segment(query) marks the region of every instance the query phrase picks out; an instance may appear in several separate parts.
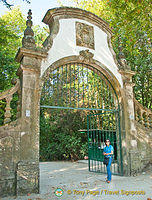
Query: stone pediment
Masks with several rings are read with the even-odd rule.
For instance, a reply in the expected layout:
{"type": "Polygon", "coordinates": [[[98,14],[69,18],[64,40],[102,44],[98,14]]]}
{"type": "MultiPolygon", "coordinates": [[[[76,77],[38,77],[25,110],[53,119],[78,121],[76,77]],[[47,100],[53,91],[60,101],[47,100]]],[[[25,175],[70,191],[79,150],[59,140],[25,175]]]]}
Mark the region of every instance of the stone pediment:
{"type": "Polygon", "coordinates": [[[89,50],[89,52],[93,54],[95,60],[100,62],[106,68],[115,76],[121,86],[123,85],[121,75],[118,70],[119,69],[119,65],[116,59],[116,56],[111,44],[111,40],[112,30],[107,22],[106,22],[93,13],[78,8],[63,7],[48,10],[42,21],[49,26],[50,33],[47,39],[43,42],[44,49],[48,52],[48,56],[42,63],[41,72],[41,76],[43,76],[44,72],[54,63],[58,60],[62,59],[69,56],[78,56],[80,51],[85,51],[89,50]]]}
{"type": "Polygon", "coordinates": [[[104,31],[109,33],[112,34],[112,30],[107,22],[101,19],[101,18],[94,14],[88,11],[82,9],[70,7],[61,7],[57,8],[49,9],[44,17],[42,21],[46,24],[51,28],[54,22],[54,19],[58,18],[59,19],[64,19],[75,18],[84,20],[88,21],[93,24],[97,26],[104,31]]]}

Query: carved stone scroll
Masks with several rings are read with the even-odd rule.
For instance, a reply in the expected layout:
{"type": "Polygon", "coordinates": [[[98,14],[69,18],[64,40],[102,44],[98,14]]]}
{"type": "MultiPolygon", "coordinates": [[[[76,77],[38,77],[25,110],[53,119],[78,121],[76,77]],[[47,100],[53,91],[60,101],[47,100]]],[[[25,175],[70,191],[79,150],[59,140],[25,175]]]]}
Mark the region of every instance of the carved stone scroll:
{"type": "Polygon", "coordinates": [[[85,62],[85,61],[88,62],[93,63],[94,61],[93,60],[94,54],[90,52],[88,51],[90,50],[83,50],[79,52],[80,56],[79,54],[79,60],[85,62]]]}

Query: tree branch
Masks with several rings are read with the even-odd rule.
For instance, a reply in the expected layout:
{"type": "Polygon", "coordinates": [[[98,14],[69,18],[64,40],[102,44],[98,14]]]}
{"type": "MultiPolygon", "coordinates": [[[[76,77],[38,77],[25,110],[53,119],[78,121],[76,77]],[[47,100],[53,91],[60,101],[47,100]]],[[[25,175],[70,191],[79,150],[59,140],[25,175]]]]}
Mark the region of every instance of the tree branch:
{"type": "MultiPolygon", "coordinates": [[[[0,3],[1,1],[4,5],[5,6],[9,9],[11,9],[12,5],[13,7],[14,5],[7,2],[7,0],[0,0],[0,3]]],[[[29,4],[32,2],[29,0],[22,0],[25,1],[29,4]]]]}

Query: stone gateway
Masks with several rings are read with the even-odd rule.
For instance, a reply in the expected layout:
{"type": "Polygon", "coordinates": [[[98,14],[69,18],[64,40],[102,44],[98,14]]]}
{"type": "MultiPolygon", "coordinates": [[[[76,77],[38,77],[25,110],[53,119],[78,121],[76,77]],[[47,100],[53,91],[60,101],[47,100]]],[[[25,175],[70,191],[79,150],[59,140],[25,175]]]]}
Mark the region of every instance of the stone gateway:
{"type": "Polygon", "coordinates": [[[34,39],[34,33],[32,29],[32,14],[30,9],[28,14],[27,25],[22,42],[22,46],[18,51],[16,55],[16,59],[20,64],[17,74],[19,78],[14,83],[14,87],[0,94],[0,100],[5,99],[6,101],[4,125],[0,127],[0,196],[15,195],[23,195],[29,193],[39,193],[39,131],[40,101],[42,88],[49,75],[52,71],[56,70],[61,66],[71,65],[74,63],[84,65],[91,70],[93,69],[98,71],[98,75],[105,77],[105,83],[109,84],[115,93],[117,99],[116,108],[119,104],[119,131],[116,137],[119,141],[117,148],[118,152],[118,160],[117,164],[119,168],[118,174],[128,176],[133,175],[141,171],[152,159],[151,149],[152,145],[152,112],[148,109],[144,108],[134,97],[133,91],[134,83],[132,83],[132,77],[135,73],[130,68],[127,64],[125,59],[121,52],[118,61],[111,45],[111,39],[112,31],[108,24],[100,18],[92,13],[76,8],[63,7],[48,10],[42,21],[49,26],[50,33],[43,44],[43,48],[37,48],[34,39]],[[18,93],[17,116],[17,120],[11,121],[11,111],[10,104],[14,93],[18,93]]]}

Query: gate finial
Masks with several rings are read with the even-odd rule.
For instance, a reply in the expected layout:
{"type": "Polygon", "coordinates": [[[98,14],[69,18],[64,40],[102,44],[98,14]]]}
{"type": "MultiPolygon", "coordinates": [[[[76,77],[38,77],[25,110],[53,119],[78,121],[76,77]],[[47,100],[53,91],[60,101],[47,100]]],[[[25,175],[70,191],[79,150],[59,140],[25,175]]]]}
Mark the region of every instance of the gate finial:
{"type": "Polygon", "coordinates": [[[126,60],[125,57],[124,53],[123,52],[122,42],[120,37],[118,38],[119,44],[119,49],[118,60],[120,67],[119,65],[119,69],[126,70],[131,70],[130,66],[128,65],[126,60]]]}
{"type": "Polygon", "coordinates": [[[31,49],[35,48],[36,46],[34,38],[34,33],[31,27],[32,27],[33,23],[31,19],[32,19],[32,14],[31,9],[29,9],[26,23],[27,26],[24,32],[24,36],[22,40],[22,47],[26,48],[31,49]]]}

